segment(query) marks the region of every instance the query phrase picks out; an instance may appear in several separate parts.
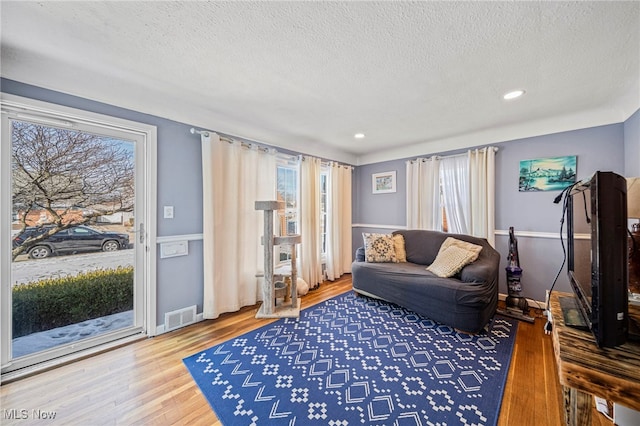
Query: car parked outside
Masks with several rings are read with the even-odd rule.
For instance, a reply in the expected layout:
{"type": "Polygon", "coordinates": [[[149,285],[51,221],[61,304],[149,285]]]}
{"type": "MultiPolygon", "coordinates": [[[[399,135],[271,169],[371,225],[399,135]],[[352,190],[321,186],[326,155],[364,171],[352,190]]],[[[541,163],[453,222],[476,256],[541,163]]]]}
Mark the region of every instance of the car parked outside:
{"type": "MultiPolygon", "coordinates": [[[[48,257],[53,254],[86,251],[114,251],[129,248],[129,237],[127,234],[107,231],[102,231],[83,225],[79,225],[59,231],[44,240],[38,242],[28,249],[27,253],[31,259],[39,259],[48,257]]],[[[34,238],[47,232],[53,228],[50,226],[42,226],[40,227],[27,227],[25,230],[14,237],[12,243],[14,249],[24,243],[30,237],[34,238]]]]}

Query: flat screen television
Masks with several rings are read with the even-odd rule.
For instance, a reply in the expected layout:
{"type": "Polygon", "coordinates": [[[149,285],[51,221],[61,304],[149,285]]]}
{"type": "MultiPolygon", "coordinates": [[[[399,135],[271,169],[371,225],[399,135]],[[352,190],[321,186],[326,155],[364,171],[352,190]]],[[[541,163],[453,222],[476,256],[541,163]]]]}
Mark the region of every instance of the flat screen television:
{"type": "Polygon", "coordinates": [[[628,336],[628,294],[627,199],[626,195],[627,187],[625,178],[612,172],[598,171],[588,178],[574,184],[567,194],[567,236],[568,242],[567,265],[568,276],[580,312],[586,324],[593,334],[599,347],[613,347],[626,343],[628,336]]]}

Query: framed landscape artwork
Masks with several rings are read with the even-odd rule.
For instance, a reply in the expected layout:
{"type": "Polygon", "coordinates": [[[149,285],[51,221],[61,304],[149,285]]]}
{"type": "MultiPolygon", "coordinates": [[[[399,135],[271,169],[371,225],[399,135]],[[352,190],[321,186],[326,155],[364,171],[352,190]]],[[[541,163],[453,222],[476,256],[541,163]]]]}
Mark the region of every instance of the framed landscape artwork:
{"type": "Polygon", "coordinates": [[[396,171],[392,171],[386,172],[372,174],[372,190],[373,194],[390,193],[396,192],[396,171]]]}
{"type": "Polygon", "coordinates": [[[519,185],[519,192],[546,191],[551,191],[562,190],[576,182],[576,176],[577,156],[563,156],[561,157],[554,157],[525,160],[520,160],[519,185]]]}

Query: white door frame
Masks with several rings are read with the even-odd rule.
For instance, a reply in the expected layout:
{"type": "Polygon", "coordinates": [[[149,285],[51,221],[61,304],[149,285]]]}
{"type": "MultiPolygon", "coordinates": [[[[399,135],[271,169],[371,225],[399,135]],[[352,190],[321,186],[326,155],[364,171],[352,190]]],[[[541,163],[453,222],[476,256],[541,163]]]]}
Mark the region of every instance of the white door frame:
{"type": "MultiPolygon", "coordinates": [[[[45,124],[69,126],[75,123],[101,127],[136,135],[137,139],[143,143],[142,155],[136,157],[136,170],[142,170],[140,182],[145,187],[143,200],[136,200],[137,207],[142,202],[144,229],[144,243],[140,245],[140,234],[136,231],[136,259],[142,259],[143,295],[143,302],[142,334],[148,336],[154,336],[156,332],[157,291],[156,282],[157,176],[157,130],[154,126],[72,108],[8,94],[0,93],[0,104],[2,112],[0,135],[0,283],[11,283],[11,140],[9,116],[27,121],[35,120],[45,124]]],[[[0,285],[0,363],[3,373],[0,380],[10,375],[3,372],[15,370],[16,366],[11,366],[10,344],[12,327],[10,297],[11,285],[0,285]]],[[[11,372],[11,376],[26,374],[83,356],[93,350],[87,349],[86,351],[73,353],[39,366],[27,367],[21,373],[11,372]]],[[[116,342],[111,346],[116,346],[123,342],[116,342]]],[[[104,346],[93,351],[104,350],[104,346]]]]}

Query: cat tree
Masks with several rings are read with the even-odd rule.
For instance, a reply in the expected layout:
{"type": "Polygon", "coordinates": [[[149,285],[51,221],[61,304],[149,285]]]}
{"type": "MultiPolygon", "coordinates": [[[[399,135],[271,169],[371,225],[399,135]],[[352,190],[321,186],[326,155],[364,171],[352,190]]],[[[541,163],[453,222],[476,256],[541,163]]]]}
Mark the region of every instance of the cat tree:
{"type": "Polygon", "coordinates": [[[274,211],[285,209],[285,203],[280,201],[255,201],[255,210],[262,210],[264,214],[264,234],[262,238],[262,242],[264,249],[263,302],[255,318],[294,318],[299,317],[300,309],[300,301],[297,294],[297,285],[296,251],[295,245],[301,243],[301,235],[276,236],[273,234],[274,220],[274,211]],[[292,245],[290,274],[274,274],[274,247],[278,245],[292,245]]]}

